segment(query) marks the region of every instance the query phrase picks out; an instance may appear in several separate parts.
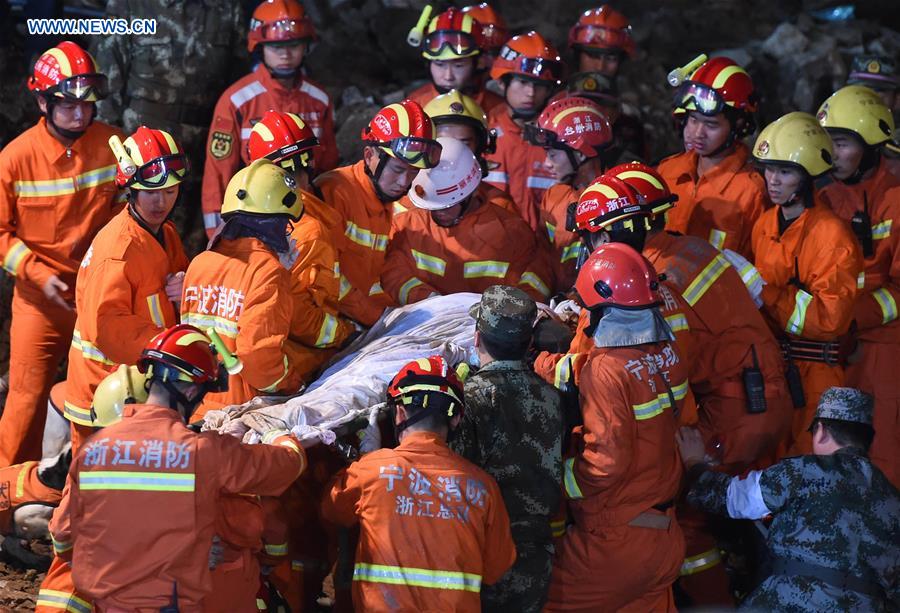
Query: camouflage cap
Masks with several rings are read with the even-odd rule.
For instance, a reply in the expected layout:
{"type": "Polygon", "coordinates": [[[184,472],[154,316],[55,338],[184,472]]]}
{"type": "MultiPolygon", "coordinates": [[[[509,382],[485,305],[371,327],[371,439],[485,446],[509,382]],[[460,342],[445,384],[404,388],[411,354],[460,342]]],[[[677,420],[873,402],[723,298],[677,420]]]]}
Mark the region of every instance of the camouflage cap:
{"type": "Polygon", "coordinates": [[[816,418],[841,420],[872,425],[873,397],[855,388],[843,387],[831,387],[822,394],[817,409],[816,418]]]}
{"type": "Polygon", "coordinates": [[[849,85],[864,85],[877,90],[891,90],[900,89],[900,76],[897,72],[897,66],[893,59],[888,57],[875,55],[860,55],[854,57],[847,83],[849,85]]]}
{"type": "Polygon", "coordinates": [[[476,327],[478,331],[494,340],[501,342],[508,341],[517,341],[531,335],[533,324],[537,314],[537,308],[535,302],[522,290],[510,286],[496,285],[488,288],[483,292],[480,302],[471,307],[469,313],[476,321],[476,327]]]}

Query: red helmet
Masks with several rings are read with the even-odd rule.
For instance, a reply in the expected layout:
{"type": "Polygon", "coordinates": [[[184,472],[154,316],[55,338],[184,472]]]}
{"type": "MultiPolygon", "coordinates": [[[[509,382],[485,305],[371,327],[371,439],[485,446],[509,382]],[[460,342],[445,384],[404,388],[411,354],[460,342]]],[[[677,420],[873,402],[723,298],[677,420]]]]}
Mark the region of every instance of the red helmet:
{"type": "Polygon", "coordinates": [[[619,165],[607,171],[604,176],[614,177],[622,180],[638,194],[646,212],[652,215],[658,215],[674,207],[674,203],[678,200],[678,196],[671,192],[662,176],[654,168],[639,162],[632,162],[619,165]]]}
{"type": "Polygon", "coordinates": [[[576,96],[569,96],[557,99],[548,104],[538,118],[537,126],[526,124],[525,131],[526,139],[533,144],[546,148],[568,148],[581,153],[589,158],[596,157],[613,143],[613,132],[609,122],[599,106],[589,99],[576,96]]]}
{"type": "Polygon", "coordinates": [[[361,137],[365,144],[377,146],[386,153],[417,168],[431,168],[437,165],[440,160],[441,146],[435,139],[433,122],[418,103],[408,99],[398,103],[390,104],[380,110],[363,130],[361,137]]]}
{"type": "Polygon", "coordinates": [[[117,168],[116,183],[119,187],[128,187],[141,190],[155,190],[169,188],[182,182],[189,172],[190,168],[189,162],[181,147],[169,133],[162,130],[152,129],[141,125],[123,144],[126,153],[136,168],[136,172],[130,176],[124,173],[120,164],[117,168]]]}
{"type": "Polygon", "coordinates": [[[305,12],[301,4],[295,0],[265,0],[254,10],[250,23],[250,27],[248,35],[248,50],[252,53],[258,44],[310,39],[316,39],[316,32],[312,22],[305,12]]]}
{"type": "Polygon", "coordinates": [[[482,47],[485,51],[492,53],[497,53],[509,38],[507,26],[501,16],[487,3],[467,6],[462,9],[462,13],[470,15],[476,20],[481,27],[482,47]]]}
{"type": "Polygon", "coordinates": [[[598,8],[588,10],[581,14],[577,22],[570,30],[568,40],[569,46],[576,49],[587,48],[620,51],[632,57],[635,52],[635,44],[631,34],[631,27],[627,18],[621,13],[607,5],[603,5],[598,8]]]}
{"type": "Polygon", "coordinates": [[[108,81],[105,75],[101,74],[93,57],[74,42],[65,41],[43,53],[35,64],[33,73],[28,82],[29,91],[39,94],[88,102],[95,102],[108,96],[108,81]]]}
{"type": "Polygon", "coordinates": [[[636,218],[646,219],[649,215],[643,206],[640,198],[636,192],[621,179],[604,174],[589,185],[582,193],[579,199],[575,215],[576,229],[593,233],[608,229],[615,224],[636,218]]]}
{"type": "Polygon", "coordinates": [[[703,63],[677,90],[674,101],[675,113],[690,111],[697,111],[710,117],[723,112],[729,107],[748,114],[757,111],[757,98],[752,80],[747,72],[734,61],[726,57],[714,57],[703,63]]]}
{"type": "Polygon", "coordinates": [[[481,53],[483,44],[480,27],[477,21],[470,15],[465,14],[456,8],[450,8],[432,19],[422,40],[422,56],[429,60],[449,60],[462,58],[473,57],[481,53]]]}
{"type": "Polygon", "coordinates": [[[576,290],[584,305],[589,309],[601,306],[614,306],[634,309],[647,308],[661,303],[658,274],[648,260],[630,246],[620,243],[608,243],[597,248],[587,259],[580,269],[575,285],[576,290]]]}
{"type": "Polygon", "coordinates": [[[296,169],[297,164],[306,169],[312,169],[312,149],[318,145],[318,140],[310,127],[297,114],[268,110],[252,128],[248,143],[249,159],[253,161],[264,157],[292,171],[296,169]]]}
{"type": "Polygon", "coordinates": [[[498,80],[508,75],[518,75],[527,78],[559,84],[562,78],[563,64],[560,56],[557,50],[537,32],[531,31],[525,34],[513,37],[502,48],[499,55],[492,65],[490,75],[492,79],[498,80]]]}
{"type": "Polygon", "coordinates": [[[421,358],[410,362],[403,366],[388,386],[387,395],[389,402],[403,406],[417,403],[420,407],[428,407],[428,403],[423,401],[423,396],[427,394],[439,394],[447,400],[443,405],[436,405],[445,411],[448,419],[463,412],[464,389],[463,384],[456,372],[441,355],[436,355],[428,358],[421,358]]]}
{"type": "Polygon", "coordinates": [[[227,373],[216,357],[215,349],[209,337],[198,328],[185,324],[179,324],[161,332],[151,339],[142,352],[137,365],[139,372],[148,374],[148,380],[159,379],[165,382],[175,380],[197,384],[209,391],[227,391],[227,373]]]}

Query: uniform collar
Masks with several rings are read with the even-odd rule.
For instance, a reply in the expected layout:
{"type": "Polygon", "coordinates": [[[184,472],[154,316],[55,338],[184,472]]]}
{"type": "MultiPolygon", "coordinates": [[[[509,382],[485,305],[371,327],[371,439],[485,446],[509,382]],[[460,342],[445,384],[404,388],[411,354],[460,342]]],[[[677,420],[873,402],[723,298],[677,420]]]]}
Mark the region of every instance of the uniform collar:
{"type": "Polygon", "coordinates": [[[279,80],[273,77],[269,70],[261,60],[254,70],[258,79],[265,88],[269,90],[276,90],[283,93],[297,91],[303,86],[303,79],[302,75],[298,75],[293,88],[285,88],[279,80]]]}
{"type": "MultiPolygon", "coordinates": [[[[737,173],[745,167],[749,154],[749,149],[741,142],[736,142],[732,151],[716,165],[705,173],[702,178],[707,181],[723,181],[721,188],[726,187],[737,173]]],[[[700,179],[697,169],[699,156],[696,152],[690,151],[685,153],[687,157],[684,169],[676,179],[676,183],[682,183],[686,181],[698,183],[700,179]]]]}
{"type": "Polygon", "coordinates": [[[436,433],[429,431],[413,431],[405,434],[398,448],[409,449],[419,449],[436,446],[442,448],[448,449],[446,441],[436,433]]]}
{"type": "Polygon", "coordinates": [[[493,371],[511,371],[528,370],[523,360],[495,360],[479,368],[478,372],[493,371]]]}
{"type": "Polygon", "coordinates": [[[76,157],[80,152],[82,142],[93,125],[92,123],[82,136],[74,141],[71,147],[66,147],[50,133],[47,123],[46,117],[41,117],[38,124],[39,128],[38,132],[40,136],[39,148],[44,154],[51,164],[55,164],[65,158],[70,159],[76,157]],[[67,154],[71,149],[71,155],[67,154]]]}
{"type": "Polygon", "coordinates": [[[142,419],[162,419],[183,424],[180,414],[175,410],[165,407],[143,404],[128,404],[123,407],[123,411],[122,415],[123,419],[133,418],[142,419]]]}

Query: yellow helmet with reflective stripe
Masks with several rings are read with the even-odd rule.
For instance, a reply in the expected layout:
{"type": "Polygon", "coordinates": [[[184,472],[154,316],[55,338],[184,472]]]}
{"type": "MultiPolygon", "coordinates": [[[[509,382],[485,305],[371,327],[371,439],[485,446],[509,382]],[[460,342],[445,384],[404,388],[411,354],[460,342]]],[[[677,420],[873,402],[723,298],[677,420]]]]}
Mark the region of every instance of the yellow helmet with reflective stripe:
{"type": "Polygon", "coordinates": [[[848,85],[833,93],[819,108],[816,117],[821,125],[828,130],[842,130],[856,133],[867,145],[876,146],[891,140],[895,124],[891,111],[876,92],[869,88],[861,85],[848,85]]]}
{"type": "Polygon", "coordinates": [[[424,107],[424,111],[432,120],[436,126],[451,124],[464,124],[469,125],[476,130],[479,141],[476,153],[491,152],[495,137],[489,127],[487,116],[482,107],[471,97],[464,94],[457,90],[453,89],[448,92],[435,97],[424,107]]]}
{"type": "Polygon", "coordinates": [[[765,127],[757,138],[753,151],[754,159],[763,164],[778,164],[798,166],[814,177],[824,174],[832,168],[833,149],[830,137],[811,114],[799,112],[791,112],[765,127]]]}
{"type": "Polygon", "coordinates": [[[261,216],[286,215],[295,221],[299,220],[304,210],[302,197],[298,191],[296,182],[289,172],[267,159],[261,158],[237,172],[227,185],[221,212],[223,218],[236,213],[242,213],[261,216]]]}
{"type": "Polygon", "coordinates": [[[121,419],[125,404],[141,404],[147,400],[148,394],[145,387],[146,375],[140,372],[136,366],[120,365],[117,369],[102,380],[97,387],[92,401],[91,414],[94,427],[106,427],[115,423],[121,419]]]}

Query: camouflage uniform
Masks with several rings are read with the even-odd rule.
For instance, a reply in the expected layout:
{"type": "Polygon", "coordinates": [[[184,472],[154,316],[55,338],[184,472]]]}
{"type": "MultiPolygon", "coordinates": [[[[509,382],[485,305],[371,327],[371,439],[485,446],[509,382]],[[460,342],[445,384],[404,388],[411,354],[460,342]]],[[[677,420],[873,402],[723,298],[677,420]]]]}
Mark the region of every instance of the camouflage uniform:
{"type": "MultiPolygon", "coordinates": [[[[498,360],[486,364],[465,382],[466,411],[451,446],[456,452],[481,467],[493,477],[499,485],[511,520],[511,528],[517,551],[516,563],[497,584],[483,588],[482,605],[484,611],[540,612],[546,598],[552,567],[550,517],[559,507],[562,473],[561,443],[562,437],[561,401],[557,391],[542,380],[521,360],[498,360]]],[[[484,292],[481,302],[472,309],[479,331],[493,340],[529,338],[536,311],[535,302],[520,290],[506,286],[493,286],[484,292]]]]}
{"type": "Polygon", "coordinates": [[[106,11],[109,18],[156,18],[157,32],[151,35],[115,35],[96,37],[93,53],[99,65],[103,66],[109,80],[110,97],[98,104],[98,115],[103,120],[122,127],[126,133],[132,133],[142,124],[167,131],[184,146],[193,169],[182,187],[184,206],[176,207],[176,223],[181,231],[200,230],[200,189],[208,131],[214,107],[220,94],[246,70],[246,26],[240,2],[236,0],[109,0],[106,11]]]}
{"type": "MultiPolygon", "coordinates": [[[[893,611],[900,609],[900,494],[859,448],[845,447],[830,455],[810,455],[786,459],[763,471],[753,471],[744,479],[706,470],[689,492],[688,502],[707,511],[737,518],[757,519],[771,513],[774,517],[768,533],[768,545],[775,559],[774,572],[742,603],[744,608],[763,611],[893,611]]],[[[868,395],[851,388],[831,388],[822,395],[816,417],[871,424],[872,399],[868,395]]]]}
{"type": "MultiPolygon", "coordinates": [[[[900,73],[893,58],[885,56],[869,54],[854,56],[846,85],[858,84],[866,86],[880,93],[885,92],[900,92],[900,73]]],[[[889,142],[881,151],[891,173],[900,178],[900,148],[889,142]]],[[[900,142],[900,102],[895,98],[892,110],[896,125],[893,135],[893,142],[900,142]]],[[[885,104],[891,104],[885,99],[885,104]]]]}

